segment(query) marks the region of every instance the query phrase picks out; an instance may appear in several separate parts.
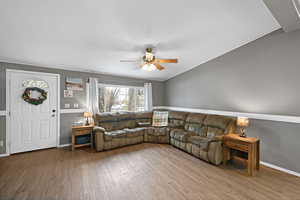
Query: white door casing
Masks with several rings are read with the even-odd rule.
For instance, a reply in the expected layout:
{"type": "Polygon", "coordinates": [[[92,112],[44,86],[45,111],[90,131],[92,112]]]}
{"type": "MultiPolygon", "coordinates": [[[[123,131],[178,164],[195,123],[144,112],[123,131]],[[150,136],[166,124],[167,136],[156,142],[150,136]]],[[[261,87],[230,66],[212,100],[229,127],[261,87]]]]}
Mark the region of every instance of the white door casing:
{"type": "Polygon", "coordinates": [[[9,144],[7,152],[11,154],[16,153],[30,151],[40,149],[55,147],[57,146],[59,138],[59,75],[55,74],[12,70],[8,70],[7,73],[8,83],[7,87],[8,93],[8,109],[9,113],[8,118],[8,124],[9,144]],[[26,87],[22,85],[24,80],[38,80],[47,82],[48,87],[43,89],[48,93],[47,98],[41,105],[33,105],[26,102],[22,99],[22,95],[26,87]]]}

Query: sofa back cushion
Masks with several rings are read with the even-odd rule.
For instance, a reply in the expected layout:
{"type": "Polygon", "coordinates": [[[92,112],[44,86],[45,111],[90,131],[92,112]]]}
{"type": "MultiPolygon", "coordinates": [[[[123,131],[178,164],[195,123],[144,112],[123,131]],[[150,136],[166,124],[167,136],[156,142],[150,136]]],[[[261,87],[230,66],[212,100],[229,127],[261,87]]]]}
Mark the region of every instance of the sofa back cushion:
{"type": "Polygon", "coordinates": [[[185,122],[187,115],[187,113],[186,112],[170,111],[169,112],[169,121],[168,126],[172,128],[184,128],[185,122]]]}
{"type": "Polygon", "coordinates": [[[223,134],[227,133],[228,126],[229,126],[234,119],[235,118],[223,116],[217,115],[207,115],[207,116],[204,121],[204,124],[203,122],[206,132],[206,136],[211,138],[215,136],[223,135],[223,134]]]}
{"type": "Polygon", "coordinates": [[[130,128],[131,129],[136,127],[135,114],[133,113],[129,113],[130,112],[126,113],[120,113],[118,117],[118,128],[119,130],[127,128],[130,128]]]}
{"type": "Polygon", "coordinates": [[[114,113],[98,113],[100,114],[96,114],[94,118],[95,120],[95,124],[98,126],[105,128],[106,131],[112,131],[117,130],[119,126],[118,121],[119,121],[118,118],[119,114],[114,113]]]}
{"type": "Polygon", "coordinates": [[[190,131],[195,133],[199,135],[200,136],[205,136],[205,131],[203,126],[203,122],[206,116],[206,115],[198,113],[189,113],[187,117],[185,123],[184,129],[187,131],[190,131]]]}
{"type": "Polygon", "coordinates": [[[153,113],[151,112],[138,112],[136,113],[135,114],[135,120],[137,124],[140,123],[146,123],[150,125],[152,124],[152,117],[153,113]]]}

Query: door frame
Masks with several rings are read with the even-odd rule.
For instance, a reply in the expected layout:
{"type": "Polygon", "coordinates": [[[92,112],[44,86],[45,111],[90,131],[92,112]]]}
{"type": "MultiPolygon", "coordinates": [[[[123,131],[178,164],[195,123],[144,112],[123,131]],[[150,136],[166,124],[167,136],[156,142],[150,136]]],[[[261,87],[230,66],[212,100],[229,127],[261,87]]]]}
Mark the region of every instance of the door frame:
{"type": "Polygon", "coordinates": [[[10,100],[10,78],[9,74],[12,73],[27,73],[37,75],[43,75],[55,77],[57,80],[57,125],[56,130],[57,128],[56,143],[56,147],[59,147],[60,143],[60,115],[61,111],[60,104],[60,95],[61,97],[60,88],[60,74],[53,73],[49,73],[33,71],[20,70],[10,69],[6,69],[6,113],[7,111],[6,120],[6,154],[10,156],[11,151],[10,146],[11,148],[11,144],[10,121],[11,123],[10,116],[10,105],[11,107],[10,100]]]}

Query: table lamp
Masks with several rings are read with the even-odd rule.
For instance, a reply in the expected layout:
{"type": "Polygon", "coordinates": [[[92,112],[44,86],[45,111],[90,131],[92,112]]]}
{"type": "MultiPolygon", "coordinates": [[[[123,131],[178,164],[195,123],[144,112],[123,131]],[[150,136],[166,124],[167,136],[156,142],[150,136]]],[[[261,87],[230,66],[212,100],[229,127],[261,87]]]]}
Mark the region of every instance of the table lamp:
{"type": "Polygon", "coordinates": [[[84,116],[86,119],[86,124],[84,125],[89,126],[90,125],[89,122],[89,118],[92,117],[92,113],[90,112],[84,112],[84,116]]]}
{"type": "Polygon", "coordinates": [[[241,127],[240,128],[241,134],[240,132],[240,137],[246,137],[246,127],[250,126],[249,125],[249,119],[246,117],[238,117],[237,122],[237,126],[241,127]]]}

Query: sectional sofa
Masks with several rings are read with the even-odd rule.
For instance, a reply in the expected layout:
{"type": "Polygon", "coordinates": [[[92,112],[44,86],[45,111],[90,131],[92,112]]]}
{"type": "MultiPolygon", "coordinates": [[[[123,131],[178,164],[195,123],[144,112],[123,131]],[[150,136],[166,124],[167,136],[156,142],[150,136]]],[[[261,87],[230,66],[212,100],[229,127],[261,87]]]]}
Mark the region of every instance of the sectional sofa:
{"type": "Polygon", "coordinates": [[[167,127],[151,127],[153,112],[129,113],[103,114],[98,114],[94,116],[95,126],[94,130],[95,138],[95,146],[97,151],[108,150],[128,145],[131,145],[145,142],[170,144],[201,159],[216,165],[220,165],[223,160],[222,139],[224,134],[235,133],[236,125],[236,118],[214,115],[209,115],[197,113],[190,113],[173,111],[169,111],[169,122],[167,127]]]}

